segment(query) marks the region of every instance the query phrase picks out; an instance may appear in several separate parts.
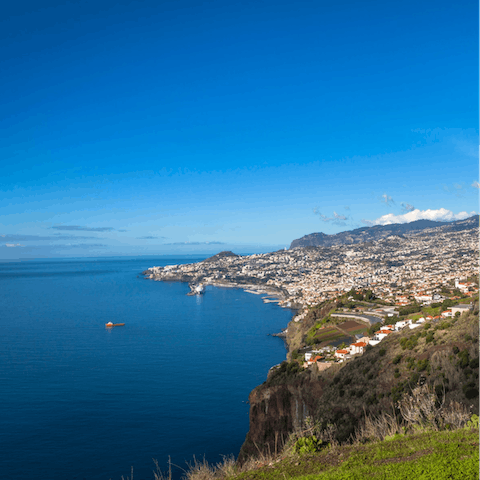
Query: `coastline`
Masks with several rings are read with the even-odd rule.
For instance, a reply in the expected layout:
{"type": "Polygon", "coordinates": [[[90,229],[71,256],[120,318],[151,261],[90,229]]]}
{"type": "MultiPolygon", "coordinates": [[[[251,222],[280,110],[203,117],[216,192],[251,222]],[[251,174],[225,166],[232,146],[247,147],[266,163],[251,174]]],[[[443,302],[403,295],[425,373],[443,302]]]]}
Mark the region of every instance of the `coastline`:
{"type": "MultiPolygon", "coordinates": [[[[250,283],[239,283],[231,281],[204,281],[199,282],[196,278],[192,276],[171,274],[163,274],[161,277],[150,268],[141,273],[145,279],[150,280],[168,282],[177,282],[190,284],[197,283],[202,283],[203,286],[211,286],[221,288],[235,288],[244,290],[247,293],[258,295],[266,295],[262,299],[264,303],[277,303],[281,307],[298,311],[304,305],[293,305],[287,301],[287,292],[284,292],[282,288],[250,283]]],[[[192,294],[193,292],[188,293],[192,294]]]]}

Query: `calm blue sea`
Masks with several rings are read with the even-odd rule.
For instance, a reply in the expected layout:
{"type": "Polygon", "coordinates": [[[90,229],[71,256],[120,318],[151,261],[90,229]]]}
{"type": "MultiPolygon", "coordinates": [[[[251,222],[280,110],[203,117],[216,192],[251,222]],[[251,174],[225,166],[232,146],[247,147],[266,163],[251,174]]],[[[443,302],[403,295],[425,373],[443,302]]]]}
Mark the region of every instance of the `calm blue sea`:
{"type": "MultiPolygon", "coordinates": [[[[194,458],[218,462],[222,455],[238,454],[249,426],[247,398],[251,390],[265,380],[269,368],[285,359],[285,346],[280,338],[267,336],[286,327],[293,313],[274,304],[264,304],[260,296],[246,293],[241,290],[208,287],[203,297],[187,297],[188,284],[147,281],[139,274],[148,267],[197,261],[206,257],[124,257],[115,258],[10,262],[0,264],[0,476],[7,479],[87,479],[116,480],[128,475],[133,465],[135,480],[153,479],[154,458],[165,471],[169,455],[172,462],[182,467],[194,458]],[[105,329],[107,321],[126,323],[124,327],[105,329]]],[[[174,469],[178,478],[182,470],[174,469]]]]}

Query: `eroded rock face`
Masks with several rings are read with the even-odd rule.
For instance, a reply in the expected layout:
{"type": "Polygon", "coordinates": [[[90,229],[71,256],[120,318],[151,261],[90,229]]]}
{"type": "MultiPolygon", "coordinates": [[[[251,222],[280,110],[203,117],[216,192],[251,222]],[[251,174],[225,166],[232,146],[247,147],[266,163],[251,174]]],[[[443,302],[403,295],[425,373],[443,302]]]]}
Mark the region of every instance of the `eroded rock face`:
{"type": "Polygon", "coordinates": [[[250,457],[258,456],[259,452],[269,452],[273,453],[281,451],[291,432],[301,429],[304,425],[306,417],[311,415],[316,407],[316,398],[322,394],[322,384],[316,379],[312,381],[304,381],[289,385],[280,385],[268,386],[264,384],[252,391],[249,397],[250,405],[250,428],[238,458],[240,463],[250,457]]]}

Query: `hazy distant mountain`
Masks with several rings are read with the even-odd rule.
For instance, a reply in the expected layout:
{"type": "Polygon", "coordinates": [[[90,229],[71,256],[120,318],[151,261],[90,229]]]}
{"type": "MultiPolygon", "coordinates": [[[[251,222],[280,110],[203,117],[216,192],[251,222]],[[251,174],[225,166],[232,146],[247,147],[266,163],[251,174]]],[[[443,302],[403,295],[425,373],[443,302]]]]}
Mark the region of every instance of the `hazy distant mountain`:
{"type": "Polygon", "coordinates": [[[379,239],[393,235],[402,235],[412,233],[418,233],[425,230],[442,227],[442,230],[453,231],[458,231],[479,227],[479,216],[475,215],[467,219],[450,222],[439,222],[428,220],[418,220],[410,223],[402,224],[396,224],[381,226],[364,227],[331,235],[322,233],[313,233],[293,241],[290,246],[291,249],[299,247],[318,246],[326,246],[356,244],[379,239]]]}

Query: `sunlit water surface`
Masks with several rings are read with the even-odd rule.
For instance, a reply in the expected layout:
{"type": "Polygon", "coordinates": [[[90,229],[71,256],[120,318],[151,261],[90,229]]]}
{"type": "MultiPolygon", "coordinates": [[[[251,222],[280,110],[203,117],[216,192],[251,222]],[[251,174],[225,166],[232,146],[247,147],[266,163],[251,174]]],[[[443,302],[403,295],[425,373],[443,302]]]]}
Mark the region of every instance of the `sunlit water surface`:
{"type": "MultiPolygon", "coordinates": [[[[0,473],[6,479],[118,479],[129,474],[133,465],[135,480],[153,478],[154,458],[165,471],[169,455],[173,464],[183,467],[194,458],[218,462],[222,455],[237,454],[248,430],[248,395],[253,388],[264,381],[269,368],[285,359],[285,349],[282,339],[267,335],[286,327],[293,313],[240,290],[208,287],[204,296],[187,296],[188,284],[146,281],[140,273],[150,266],[196,262],[204,258],[131,257],[127,258],[0,263],[0,473]],[[107,321],[126,323],[124,327],[104,328],[107,321]]],[[[183,472],[178,468],[173,468],[176,479],[183,472]]]]}

